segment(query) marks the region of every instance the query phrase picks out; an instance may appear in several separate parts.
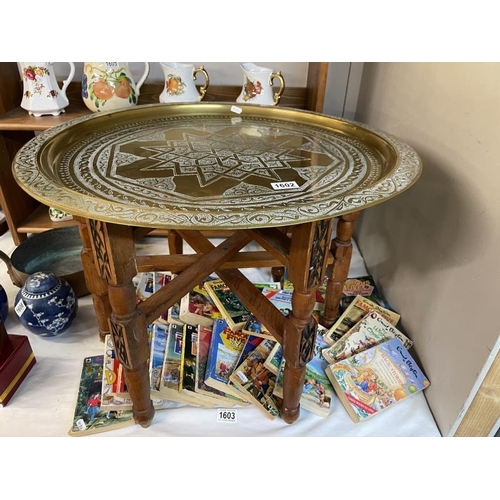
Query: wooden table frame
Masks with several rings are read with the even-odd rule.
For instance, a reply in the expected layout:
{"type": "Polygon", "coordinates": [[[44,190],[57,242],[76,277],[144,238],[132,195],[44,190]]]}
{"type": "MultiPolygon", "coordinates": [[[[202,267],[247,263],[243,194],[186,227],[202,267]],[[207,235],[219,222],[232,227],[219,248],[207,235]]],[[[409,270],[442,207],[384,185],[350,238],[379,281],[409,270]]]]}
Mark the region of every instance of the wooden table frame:
{"type": "Polygon", "coordinates": [[[230,286],[240,299],[266,326],[276,340],[282,344],[285,360],[283,405],[280,410],[282,418],[288,423],[296,421],[300,413],[300,398],[305,375],[305,367],[313,355],[317,324],[312,314],[317,288],[328,270],[328,281],[325,310],[320,320],[325,327],[331,326],[337,317],[343,285],[347,277],[351,258],[353,225],[360,212],[338,217],[336,236],[332,241],[333,218],[291,226],[286,232],[279,228],[236,230],[215,248],[207,236],[196,230],[177,230],[169,232],[170,255],[136,255],[135,227],[76,217],[83,244],[82,257],[86,282],[92,296],[101,339],[110,332],[118,359],[123,366],[136,422],[145,428],[150,425],[155,415],[151,400],[148,363],[149,357],[147,326],[162,314],[203,279],[215,272],[230,286]],[[287,318],[259,292],[238,268],[282,266],[287,267],[294,286],[291,315],[287,318]],[[144,301],[137,305],[135,287],[132,280],[138,272],[168,270],[179,274],[176,278],[144,301]],[[265,250],[257,252],[240,252],[250,241],[256,241],[265,250]],[[181,255],[182,240],[186,241],[197,253],[189,255],[181,255]]]}

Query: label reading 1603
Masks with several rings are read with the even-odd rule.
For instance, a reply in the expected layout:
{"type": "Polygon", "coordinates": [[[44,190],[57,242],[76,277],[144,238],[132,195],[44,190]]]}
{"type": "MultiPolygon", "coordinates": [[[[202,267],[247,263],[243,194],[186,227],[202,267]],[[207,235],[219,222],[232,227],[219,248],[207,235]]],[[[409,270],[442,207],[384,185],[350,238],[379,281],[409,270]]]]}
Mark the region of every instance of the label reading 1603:
{"type": "Polygon", "coordinates": [[[217,415],[217,422],[236,423],[237,421],[237,410],[219,409],[217,415]]]}

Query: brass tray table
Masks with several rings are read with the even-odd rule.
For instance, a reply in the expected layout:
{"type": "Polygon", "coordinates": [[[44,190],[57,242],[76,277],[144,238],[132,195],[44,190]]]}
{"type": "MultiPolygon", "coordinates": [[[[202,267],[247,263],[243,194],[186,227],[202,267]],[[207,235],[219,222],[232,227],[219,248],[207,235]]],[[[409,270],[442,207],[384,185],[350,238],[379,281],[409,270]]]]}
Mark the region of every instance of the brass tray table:
{"type": "Polygon", "coordinates": [[[282,345],[286,364],[281,417],[290,424],[298,418],[306,364],[312,357],[317,324],[312,314],[317,286],[323,281],[327,269],[329,277],[325,310],[320,320],[327,327],[338,317],[338,307],[351,258],[353,225],[362,210],[396,196],[416,182],[422,170],[421,160],[413,149],[392,136],[357,123],[296,109],[226,103],[148,105],[80,118],[50,129],[34,138],[19,151],[13,162],[14,177],[24,190],[42,203],[71,213],[78,222],[83,243],[82,259],[87,286],[92,294],[100,335],[111,333],[119,360],[124,368],[137,422],[147,428],[155,417],[149,390],[147,326],[209,274],[216,272],[282,345]],[[291,316],[285,318],[249,281],[238,268],[287,266],[294,287],[291,316]],[[138,305],[132,280],[139,271],[168,270],[179,274],[173,281],[138,305]],[[170,255],[138,256],[134,245],[137,230],[168,229],[170,255]],[[205,232],[227,230],[229,236],[215,248],[205,232]],[[194,249],[195,255],[181,255],[182,239],[194,249]],[[255,240],[264,251],[244,252],[244,247],[255,240]],[[338,218],[336,237],[332,240],[333,219],[338,218]]]}

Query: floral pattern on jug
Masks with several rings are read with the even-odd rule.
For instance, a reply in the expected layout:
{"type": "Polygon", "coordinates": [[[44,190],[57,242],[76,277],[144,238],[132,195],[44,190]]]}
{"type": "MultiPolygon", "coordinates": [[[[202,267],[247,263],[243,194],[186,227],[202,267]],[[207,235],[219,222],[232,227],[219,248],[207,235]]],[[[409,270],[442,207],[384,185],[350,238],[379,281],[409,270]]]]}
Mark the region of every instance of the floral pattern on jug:
{"type": "Polygon", "coordinates": [[[45,62],[19,62],[18,65],[23,83],[23,92],[22,96],[21,107],[26,110],[32,115],[38,117],[44,115],[51,115],[58,116],[69,105],[69,101],[66,95],[66,90],[74,75],[75,71],[74,63],[68,63],[70,67],[70,71],[67,79],[63,81],[63,86],[60,88],[55,76],[53,68],[53,63],[45,62]]]}
{"type": "Polygon", "coordinates": [[[244,102],[246,102],[254,98],[262,93],[262,83],[258,80],[252,81],[246,76],[246,81],[244,85],[243,90],[242,98],[244,102]]]}
{"type": "Polygon", "coordinates": [[[186,88],[186,83],[182,79],[182,78],[173,74],[169,74],[166,78],[166,83],[165,85],[167,94],[171,96],[175,96],[182,95],[186,88]]]}
{"type": "Polygon", "coordinates": [[[101,111],[125,108],[133,106],[138,103],[139,90],[149,73],[149,63],[145,63],[146,67],[143,75],[137,84],[132,80],[129,68],[127,63],[112,62],[100,63],[93,63],[85,62],[82,78],[82,97],[88,108],[92,111],[101,111]]]}

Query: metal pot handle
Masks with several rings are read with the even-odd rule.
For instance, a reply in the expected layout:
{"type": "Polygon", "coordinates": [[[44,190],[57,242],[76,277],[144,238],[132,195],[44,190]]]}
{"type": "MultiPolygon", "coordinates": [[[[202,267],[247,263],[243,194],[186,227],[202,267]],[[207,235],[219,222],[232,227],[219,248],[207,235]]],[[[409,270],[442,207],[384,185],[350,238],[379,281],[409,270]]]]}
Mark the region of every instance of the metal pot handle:
{"type": "Polygon", "coordinates": [[[3,251],[0,250],[0,259],[4,261],[7,267],[7,271],[11,279],[12,283],[16,286],[20,288],[23,286],[23,283],[16,271],[14,267],[12,265],[10,257],[6,255],[3,251]]]}

